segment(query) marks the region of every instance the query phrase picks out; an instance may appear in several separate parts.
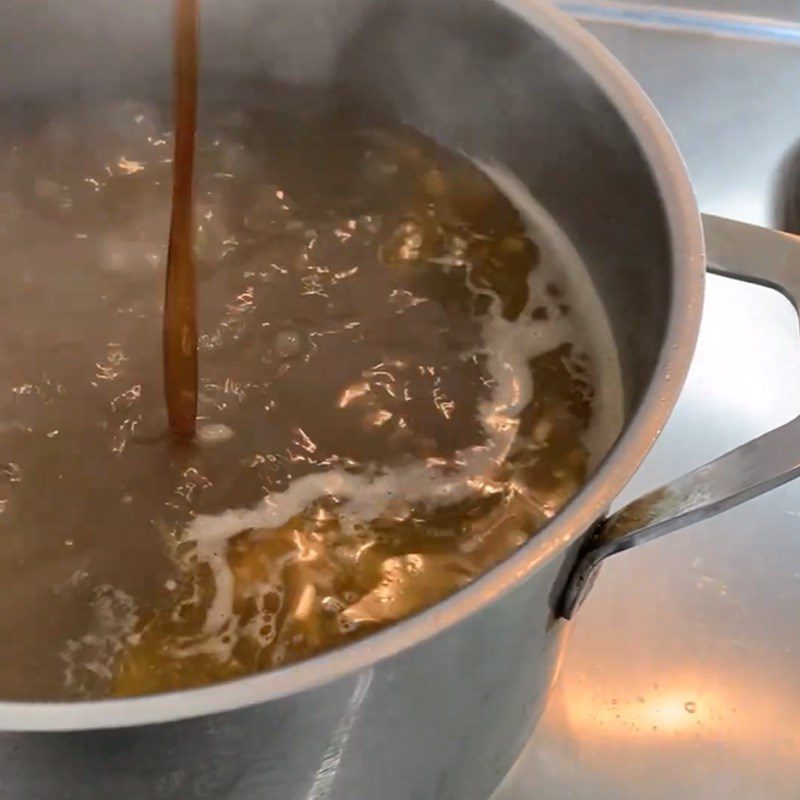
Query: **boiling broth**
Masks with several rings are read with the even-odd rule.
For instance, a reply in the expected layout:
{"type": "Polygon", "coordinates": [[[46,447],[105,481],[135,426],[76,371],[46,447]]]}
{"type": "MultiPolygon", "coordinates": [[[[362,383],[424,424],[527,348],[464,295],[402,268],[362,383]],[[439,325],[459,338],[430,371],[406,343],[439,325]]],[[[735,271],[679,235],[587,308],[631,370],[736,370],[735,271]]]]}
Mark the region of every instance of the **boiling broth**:
{"type": "Polygon", "coordinates": [[[0,566],[0,637],[9,644],[0,671],[0,695],[9,698],[52,698],[139,694],[214,682],[285,664],[359,637],[427,606],[468,583],[536,534],[576,491],[619,429],[618,370],[607,325],[577,254],[551,219],[508,177],[445,150],[408,127],[368,127],[349,115],[320,116],[222,101],[208,108],[197,141],[195,194],[200,366],[197,432],[193,447],[172,447],[163,405],[160,335],[170,202],[172,137],[165,108],[130,100],[89,114],[72,112],[21,127],[2,146],[0,240],[6,261],[0,358],[0,530],[7,552],[0,566]]]}

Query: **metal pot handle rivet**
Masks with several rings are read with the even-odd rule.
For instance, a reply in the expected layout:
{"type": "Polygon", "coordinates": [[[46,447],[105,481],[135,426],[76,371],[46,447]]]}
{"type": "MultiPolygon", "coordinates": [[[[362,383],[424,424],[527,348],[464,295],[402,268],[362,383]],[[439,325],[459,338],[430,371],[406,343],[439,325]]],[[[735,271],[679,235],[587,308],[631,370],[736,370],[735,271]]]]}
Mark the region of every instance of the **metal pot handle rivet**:
{"type": "MultiPolygon", "coordinates": [[[[645,543],[678,529],[708,518],[773,489],[800,475],[800,416],[790,422],[737,448],[709,463],[634,501],[613,515],[597,524],[583,546],[561,598],[557,614],[570,620],[590,589],[602,563],[607,557],[645,543]]],[[[709,271],[776,289],[786,296],[800,313],[800,237],[704,214],[703,220],[709,271]]]]}

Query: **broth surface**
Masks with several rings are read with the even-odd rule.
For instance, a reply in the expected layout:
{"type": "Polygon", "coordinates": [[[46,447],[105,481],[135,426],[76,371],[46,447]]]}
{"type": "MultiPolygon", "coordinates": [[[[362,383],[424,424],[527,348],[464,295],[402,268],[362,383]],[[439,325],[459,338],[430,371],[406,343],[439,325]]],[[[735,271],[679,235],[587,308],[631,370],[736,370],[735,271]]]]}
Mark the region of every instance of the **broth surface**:
{"type": "Polygon", "coordinates": [[[275,667],[360,637],[431,604],[474,579],[538,532],[584,481],[591,461],[601,457],[620,426],[618,370],[608,329],[579,258],[552,220],[499,171],[485,170],[405,127],[365,127],[349,117],[236,110],[221,102],[204,116],[197,141],[195,198],[200,362],[197,438],[190,449],[172,446],[163,407],[161,325],[170,207],[172,138],[164,108],[128,100],[92,112],[28,121],[6,135],[0,148],[0,250],[4,255],[0,365],[0,607],[0,639],[7,643],[0,669],[0,697],[45,699],[139,694],[208,683],[275,667]]]}

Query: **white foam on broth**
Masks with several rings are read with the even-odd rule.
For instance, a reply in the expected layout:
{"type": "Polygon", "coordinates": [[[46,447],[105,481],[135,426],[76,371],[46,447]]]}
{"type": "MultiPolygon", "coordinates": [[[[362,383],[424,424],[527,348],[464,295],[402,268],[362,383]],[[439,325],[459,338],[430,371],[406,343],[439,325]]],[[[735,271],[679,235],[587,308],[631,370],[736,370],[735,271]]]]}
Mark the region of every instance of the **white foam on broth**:
{"type": "MultiPolygon", "coordinates": [[[[421,462],[411,465],[381,467],[377,475],[355,474],[336,468],[305,476],[292,482],[285,491],[269,494],[255,507],[231,509],[217,515],[197,515],[185,530],[185,538],[196,543],[197,557],[212,570],[217,591],[206,616],[206,632],[212,636],[225,629],[233,615],[234,581],[225,553],[227,540],[245,530],[278,528],[327,497],[338,501],[337,513],[344,528],[376,520],[398,500],[432,509],[459,503],[476,491],[505,460],[518,434],[520,413],[531,403],[535,391],[530,365],[532,359],[576,338],[576,318],[580,344],[591,352],[592,379],[595,389],[591,420],[583,439],[590,456],[590,470],[605,456],[622,428],[623,410],[621,372],[609,322],[584,262],[552,216],[532,197],[524,185],[503,167],[477,164],[521,213],[530,238],[540,246],[541,262],[528,276],[528,303],[515,320],[504,318],[500,299],[487,290],[476,288],[467,280],[472,292],[491,295],[492,302],[480,328],[486,370],[493,381],[489,399],[478,404],[478,419],[486,436],[484,444],[457,452],[451,465],[421,462]],[[570,318],[535,320],[530,314],[546,295],[545,283],[555,277],[566,286],[566,297],[574,311],[570,318]]],[[[231,648],[223,646],[217,655],[224,659],[231,648]]]]}

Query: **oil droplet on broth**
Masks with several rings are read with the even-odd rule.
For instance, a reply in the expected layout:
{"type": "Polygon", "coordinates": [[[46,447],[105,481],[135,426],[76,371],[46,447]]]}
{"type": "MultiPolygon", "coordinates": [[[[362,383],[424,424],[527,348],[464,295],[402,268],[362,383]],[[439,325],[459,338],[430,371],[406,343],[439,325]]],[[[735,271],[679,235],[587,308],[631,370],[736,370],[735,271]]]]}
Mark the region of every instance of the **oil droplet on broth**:
{"type": "Polygon", "coordinates": [[[295,331],[289,330],[278,332],[275,338],[274,343],[274,347],[277,354],[283,358],[290,358],[298,355],[302,352],[303,343],[301,334],[295,331]]]}
{"type": "Polygon", "coordinates": [[[441,599],[501,560],[546,524],[585,479],[589,459],[603,449],[595,432],[614,428],[614,369],[608,369],[611,340],[578,258],[551,219],[507,182],[405,128],[363,128],[348,120],[306,121],[286,104],[286,113],[210,109],[197,138],[197,248],[201,362],[196,446],[178,455],[169,449],[160,383],[160,303],[169,207],[169,115],[161,107],[130,101],[88,114],[70,114],[14,132],[13,186],[29,185],[37,177],[58,183],[43,194],[11,193],[19,225],[0,234],[15,280],[0,302],[9,319],[0,359],[3,454],[25,480],[0,479],[1,522],[14,556],[0,564],[1,634],[13,647],[0,669],[0,695],[18,699],[137,694],[209,683],[274,667],[363,636],[441,599]],[[58,298],[60,315],[42,315],[42,298],[58,298]],[[67,586],[53,604],[50,585],[67,586]]]}

